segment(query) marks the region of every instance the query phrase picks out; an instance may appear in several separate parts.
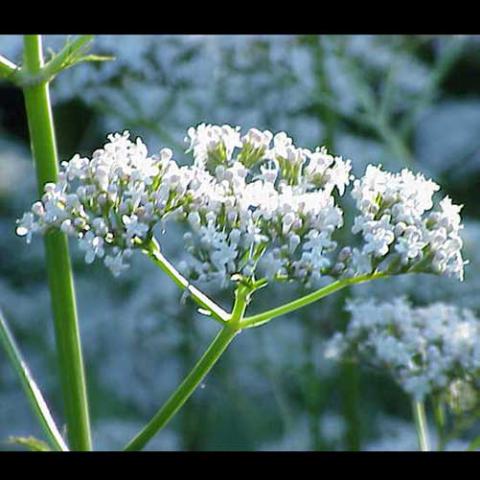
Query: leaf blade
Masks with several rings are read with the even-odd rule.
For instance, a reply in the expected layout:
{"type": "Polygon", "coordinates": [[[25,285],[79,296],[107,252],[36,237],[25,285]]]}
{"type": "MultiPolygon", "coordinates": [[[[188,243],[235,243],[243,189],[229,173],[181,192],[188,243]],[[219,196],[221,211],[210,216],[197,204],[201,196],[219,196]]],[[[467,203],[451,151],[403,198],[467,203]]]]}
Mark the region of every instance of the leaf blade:
{"type": "Polygon", "coordinates": [[[68,451],[68,448],[56,425],[45,400],[18,348],[12,333],[9,328],[3,315],[0,309],[0,342],[5,350],[8,357],[19,377],[23,388],[27,396],[35,415],[39,420],[44,431],[52,446],[55,450],[68,451]]]}

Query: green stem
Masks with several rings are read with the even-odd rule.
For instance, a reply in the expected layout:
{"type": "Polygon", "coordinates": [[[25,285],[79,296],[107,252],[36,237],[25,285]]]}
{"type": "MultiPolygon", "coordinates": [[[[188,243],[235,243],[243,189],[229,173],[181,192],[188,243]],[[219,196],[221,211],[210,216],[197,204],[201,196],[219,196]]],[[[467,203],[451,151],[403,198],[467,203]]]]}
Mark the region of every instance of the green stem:
{"type": "MultiPolygon", "coordinates": [[[[74,450],[91,450],[91,443],[88,406],[83,363],[76,307],[73,279],[67,240],[63,233],[57,231],[46,235],[44,241],[46,253],[47,273],[52,305],[61,385],[64,399],[67,428],[70,448],[74,450]]],[[[32,151],[36,168],[38,191],[42,196],[45,183],[57,181],[58,165],[53,118],[51,108],[48,82],[43,81],[35,85],[23,88],[24,93],[32,151]]],[[[24,67],[28,74],[35,75],[40,71],[43,65],[43,55],[40,35],[25,35],[24,40],[24,67]]]]}
{"type": "Polygon", "coordinates": [[[60,451],[67,451],[68,449],[61,435],[49,410],[45,400],[17,346],[14,338],[0,310],[0,344],[2,344],[10,360],[20,379],[23,388],[31,405],[33,411],[39,420],[43,430],[53,448],[60,451]]]}
{"type": "Polygon", "coordinates": [[[228,313],[198,289],[189,283],[162,254],[156,241],[152,240],[150,245],[143,252],[150,257],[149,258],[167,274],[180,289],[188,291],[194,301],[209,312],[210,312],[213,318],[223,324],[226,322],[229,316],[228,313]]]}
{"type": "Polygon", "coordinates": [[[240,322],[240,328],[252,328],[263,324],[277,317],[291,312],[301,308],[329,295],[348,286],[365,282],[371,280],[387,277],[388,274],[381,272],[349,278],[336,281],[318,290],[293,301],[287,303],[259,314],[247,317],[240,322]]]}
{"type": "Polygon", "coordinates": [[[222,329],[215,338],[198,362],[180,385],[164,404],[142,431],[130,442],[126,445],[125,450],[130,451],[141,450],[155,434],[165,426],[168,422],[178,411],[193,393],[206,375],[218,360],[238,332],[239,331],[227,324],[222,329]]]}
{"type": "Polygon", "coordinates": [[[229,319],[229,324],[232,326],[238,327],[241,321],[244,317],[245,311],[247,307],[251,290],[247,287],[243,285],[239,285],[235,292],[235,300],[231,315],[229,319]]]}
{"type": "Polygon", "coordinates": [[[443,451],[445,447],[445,434],[446,420],[445,409],[443,403],[440,399],[433,399],[433,408],[435,423],[437,431],[438,441],[438,445],[437,447],[438,451],[443,451]]]}
{"type": "Polygon", "coordinates": [[[239,326],[248,303],[248,297],[251,291],[242,285],[240,285],[235,292],[235,300],[231,315],[228,316],[228,320],[208,348],[188,375],[144,428],[135,438],[126,445],[125,450],[130,451],[141,450],[155,434],[165,426],[184,404],[193,393],[206,375],[219,359],[235,336],[240,331],[239,326]]]}
{"type": "Polygon", "coordinates": [[[40,78],[45,81],[50,81],[61,71],[73,65],[80,57],[83,52],[88,48],[88,44],[93,41],[94,35],[81,35],[72,41],[68,41],[61,51],[57,54],[46,64],[42,70],[40,78]]]}
{"type": "Polygon", "coordinates": [[[5,77],[10,77],[17,71],[18,67],[12,62],[6,58],[4,56],[0,55],[0,78],[5,77]]]}
{"type": "Polygon", "coordinates": [[[420,401],[412,401],[412,407],[413,415],[417,432],[418,439],[419,445],[421,451],[429,451],[430,447],[427,422],[425,410],[424,402],[420,401]]]}

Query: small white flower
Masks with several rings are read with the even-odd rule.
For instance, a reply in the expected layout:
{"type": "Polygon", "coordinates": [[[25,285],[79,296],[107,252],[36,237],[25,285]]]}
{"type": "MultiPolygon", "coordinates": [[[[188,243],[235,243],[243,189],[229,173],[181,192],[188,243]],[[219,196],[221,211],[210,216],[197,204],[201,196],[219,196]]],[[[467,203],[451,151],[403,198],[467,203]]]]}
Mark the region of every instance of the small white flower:
{"type": "Polygon", "coordinates": [[[239,127],[233,128],[228,125],[221,126],[201,124],[195,128],[191,127],[188,131],[188,136],[184,139],[190,142],[189,151],[193,151],[196,161],[202,164],[207,161],[209,154],[224,148],[224,158],[222,152],[220,154],[225,162],[230,160],[234,148],[242,145],[239,132],[239,127]]]}
{"type": "Polygon", "coordinates": [[[128,269],[129,265],[124,262],[124,256],[122,253],[118,253],[118,254],[114,256],[110,255],[105,256],[104,261],[105,265],[109,268],[114,276],[118,276],[124,271],[128,269]]]}
{"type": "Polygon", "coordinates": [[[149,229],[148,225],[144,224],[145,223],[140,222],[137,215],[133,215],[129,216],[125,215],[122,217],[122,221],[126,228],[126,232],[127,238],[132,239],[133,237],[137,237],[141,239],[145,236],[149,229]]]}
{"type": "Polygon", "coordinates": [[[264,151],[268,149],[273,136],[271,132],[267,130],[263,131],[263,132],[255,128],[252,128],[241,138],[243,146],[247,144],[251,145],[254,149],[258,150],[262,150],[264,151]]]}
{"type": "Polygon", "coordinates": [[[37,226],[35,222],[33,213],[28,212],[23,215],[21,219],[17,220],[17,226],[16,231],[17,235],[21,236],[25,236],[28,245],[31,241],[32,235],[36,230],[37,226]]]}
{"type": "Polygon", "coordinates": [[[104,242],[102,238],[97,236],[92,232],[88,231],[79,241],[79,245],[80,249],[85,251],[85,262],[88,264],[92,264],[96,257],[102,258],[104,255],[104,247],[103,249],[104,242]]]}

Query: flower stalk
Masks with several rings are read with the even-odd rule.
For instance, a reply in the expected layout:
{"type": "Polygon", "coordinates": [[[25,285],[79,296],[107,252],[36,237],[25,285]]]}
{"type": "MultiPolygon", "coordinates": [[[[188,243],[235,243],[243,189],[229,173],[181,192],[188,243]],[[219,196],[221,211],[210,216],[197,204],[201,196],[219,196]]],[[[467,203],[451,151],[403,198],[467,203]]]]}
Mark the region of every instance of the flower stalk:
{"type": "MultiPolygon", "coordinates": [[[[47,233],[44,238],[48,280],[52,304],[60,379],[63,394],[69,446],[73,450],[91,450],[91,445],[88,404],[78,323],[73,278],[66,235],[59,231],[47,233]]],[[[38,190],[42,195],[45,183],[57,181],[58,165],[54,125],[50,101],[48,80],[43,80],[37,84],[23,87],[32,151],[35,162],[38,190]]],[[[38,75],[43,66],[43,55],[40,35],[25,35],[24,40],[24,68],[26,73],[33,76],[38,75]]]]}
{"type": "Polygon", "coordinates": [[[446,416],[445,407],[441,399],[439,398],[433,400],[433,411],[437,434],[438,439],[437,448],[438,451],[444,451],[447,438],[446,440],[446,416]]]}
{"type": "Polygon", "coordinates": [[[139,434],[130,442],[126,445],[125,450],[130,451],[141,450],[151,439],[157,433],[162,429],[184,404],[193,393],[206,375],[216,363],[239,331],[239,325],[247,305],[247,300],[248,292],[243,286],[239,286],[236,292],[236,299],[229,319],[210,345],[203,355],[184,380],[139,434]]]}
{"type": "Polygon", "coordinates": [[[247,317],[241,321],[241,328],[250,328],[259,326],[275,318],[294,311],[317,301],[327,296],[348,286],[365,282],[371,280],[387,277],[388,274],[381,272],[371,274],[358,276],[353,278],[349,278],[336,281],[307,295],[277,307],[253,316],[247,317]]]}
{"type": "Polygon", "coordinates": [[[420,401],[412,401],[412,410],[418,437],[419,447],[422,452],[430,451],[430,446],[428,430],[426,415],[425,410],[424,402],[420,401]]]}
{"type": "Polygon", "coordinates": [[[162,269],[179,288],[188,292],[192,298],[201,308],[206,310],[213,318],[223,324],[228,318],[228,313],[226,312],[212,300],[205,295],[205,294],[195,287],[176,270],[174,266],[167,260],[161,252],[158,244],[155,239],[152,239],[149,246],[144,251],[155,264],[162,269]]]}

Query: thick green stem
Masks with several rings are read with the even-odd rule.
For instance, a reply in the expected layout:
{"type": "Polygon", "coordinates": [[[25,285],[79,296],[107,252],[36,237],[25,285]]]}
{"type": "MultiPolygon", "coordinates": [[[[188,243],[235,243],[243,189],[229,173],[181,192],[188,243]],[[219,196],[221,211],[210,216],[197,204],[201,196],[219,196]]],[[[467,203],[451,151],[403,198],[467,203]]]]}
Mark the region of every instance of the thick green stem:
{"type": "Polygon", "coordinates": [[[425,410],[424,402],[420,401],[412,401],[412,410],[416,428],[420,450],[423,451],[430,451],[430,445],[428,432],[428,428],[425,410]]]}
{"type": "Polygon", "coordinates": [[[193,393],[206,375],[218,360],[238,332],[239,331],[227,324],[222,329],[210,345],[198,362],[180,385],[141,432],[130,442],[126,445],[125,450],[130,451],[141,450],[155,434],[165,426],[184,404],[193,393]]]}
{"type": "MultiPolygon", "coordinates": [[[[91,450],[89,415],[82,355],[72,272],[66,236],[58,231],[45,236],[45,242],[47,270],[53,313],[61,385],[64,399],[66,422],[70,448],[74,450],[91,450]]],[[[49,93],[48,82],[42,82],[24,89],[24,93],[32,151],[35,162],[39,194],[42,195],[45,183],[57,181],[58,166],[55,135],[49,93]]],[[[24,39],[24,67],[28,74],[37,75],[43,65],[43,55],[40,35],[26,35],[24,39]]]]}

